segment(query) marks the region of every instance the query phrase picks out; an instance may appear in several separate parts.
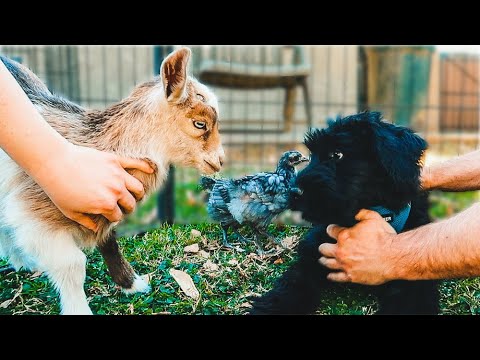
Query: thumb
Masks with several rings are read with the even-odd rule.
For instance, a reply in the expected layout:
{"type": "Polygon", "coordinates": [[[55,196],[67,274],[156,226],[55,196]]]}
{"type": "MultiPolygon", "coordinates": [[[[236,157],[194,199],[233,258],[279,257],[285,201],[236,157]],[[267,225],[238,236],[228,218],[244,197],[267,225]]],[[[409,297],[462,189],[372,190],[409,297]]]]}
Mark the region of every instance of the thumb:
{"type": "Polygon", "coordinates": [[[71,219],[90,230],[94,231],[96,233],[98,230],[98,226],[96,222],[89,216],[85,214],[79,213],[78,213],[71,219]]]}
{"type": "Polygon", "coordinates": [[[383,220],[383,219],[379,213],[375,211],[366,209],[361,209],[357,214],[355,217],[355,219],[359,221],[366,220],[383,220]]]}
{"type": "Polygon", "coordinates": [[[152,168],[154,165],[146,161],[147,160],[138,159],[127,157],[118,156],[117,158],[121,166],[126,169],[137,169],[145,173],[149,174],[153,173],[155,169],[152,168]]]}

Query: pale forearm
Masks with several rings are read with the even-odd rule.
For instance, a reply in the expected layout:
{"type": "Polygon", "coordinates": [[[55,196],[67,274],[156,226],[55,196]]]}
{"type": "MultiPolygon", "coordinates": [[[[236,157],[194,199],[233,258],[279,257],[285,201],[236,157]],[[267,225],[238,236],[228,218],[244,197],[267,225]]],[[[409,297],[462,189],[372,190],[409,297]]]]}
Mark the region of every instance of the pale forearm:
{"type": "Polygon", "coordinates": [[[137,200],[141,200],[144,195],[144,187],[140,181],[128,173],[125,169],[134,169],[151,174],[154,170],[145,161],[119,156],[91,148],[75,145],[66,140],[48,124],[4,65],[0,60],[0,147],[39,184],[52,201],[65,216],[94,231],[98,231],[98,225],[89,215],[99,213],[114,223],[122,219],[123,213],[131,213],[135,208],[137,200]]]}
{"type": "Polygon", "coordinates": [[[457,157],[451,159],[444,162],[432,165],[425,168],[422,174],[422,187],[426,190],[460,191],[480,190],[480,150],[477,150],[470,153],[457,157]]]}
{"type": "Polygon", "coordinates": [[[476,204],[466,210],[449,219],[427,225],[408,232],[397,235],[389,250],[391,267],[390,279],[420,280],[480,276],[480,204],[476,204]]]}
{"type": "Polygon", "coordinates": [[[46,163],[56,154],[60,154],[65,151],[69,144],[66,140],[51,127],[45,121],[18,84],[0,60],[0,147],[33,177],[38,181],[46,172],[45,167],[46,163]]]}

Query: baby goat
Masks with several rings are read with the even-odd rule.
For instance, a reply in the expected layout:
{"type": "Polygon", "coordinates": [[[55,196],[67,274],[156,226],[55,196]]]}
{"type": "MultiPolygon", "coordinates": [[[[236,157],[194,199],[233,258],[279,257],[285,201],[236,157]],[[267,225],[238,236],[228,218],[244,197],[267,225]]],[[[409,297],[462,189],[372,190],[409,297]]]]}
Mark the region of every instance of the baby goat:
{"type": "MultiPolygon", "coordinates": [[[[170,164],[194,167],[205,174],[211,174],[220,170],[224,157],[218,129],[218,103],[216,97],[207,87],[187,75],[187,67],[191,53],[189,48],[181,48],[170,54],[161,65],[160,76],[151,81],[138,85],[128,97],[104,110],[89,110],[51,93],[38,77],[25,67],[5,57],[0,58],[36,107],[51,126],[72,143],[131,157],[149,159],[156,171],[152,175],[139,172],[134,174],[144,185],[146,195],[157,189],[164,183],[170,164]]],[[[98,246],[105,260],[111,276],[127,293],[149,291],[149,285],[136,274],[120,252],[113,230],[114,225],[100,215],[95,216],[100,229],[95,233],[67,218],[59,211],[46,194],[6,153],[0,150],[0,256],[7,256],[16,271],[22,267],[34,271],[45,271],[60,295],[62,314],[92,314],[84,290],[86,257],[81,248],[98,246]]]]}

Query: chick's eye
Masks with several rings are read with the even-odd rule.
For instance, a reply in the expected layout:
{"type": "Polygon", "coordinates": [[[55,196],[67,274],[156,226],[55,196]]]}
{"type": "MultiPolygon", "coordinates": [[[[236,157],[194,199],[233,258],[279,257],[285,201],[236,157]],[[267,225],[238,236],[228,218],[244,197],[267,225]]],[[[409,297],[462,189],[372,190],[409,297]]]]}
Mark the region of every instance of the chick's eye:
{"type": "Polygon", "coordinates": [[[329,153],[329,158],[332,159],[336,160],[337,161],[342,159],[343,157],[343,153],[337,150],[338,151],[336,151],[329,153]]]}
{"type": "Polygon", "coordinates": [[[201,94],[197,93],[196,95],[197,99],[198,99],[203,102],[205,102],[205,97],[201,94]]]}
{"type": "Polygon", "coordinates": [[[194,121],[193,123],[196,128],[201,129],[205,129],[206,125],[206,122],[200,121],[194,121]]]}

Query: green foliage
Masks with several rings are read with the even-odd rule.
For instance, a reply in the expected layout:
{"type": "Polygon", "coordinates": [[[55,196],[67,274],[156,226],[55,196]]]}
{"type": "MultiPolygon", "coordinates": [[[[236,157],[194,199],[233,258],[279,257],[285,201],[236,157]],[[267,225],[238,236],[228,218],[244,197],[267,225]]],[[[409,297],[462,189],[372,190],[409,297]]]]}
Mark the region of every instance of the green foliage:
{"type": "Polygon", "coordinates": [[[207,197],[207,193],[200,188],[197,183],[178,183],[175,188],[175,215],[179,222],[183,224],[194,224],[208,222],[209,220],[205,204],[207,197]]]}
{"type": "Polygon", "coordinates": [[[431,204],[429,209],[430,215],[434,220],[440,219],[451,216],[456,213],[457,213],[473,204],[475,202],[479,200],[478,191],[463,192],[455,193],[445,193],[438,191],[433,191],[430,195],[430,200],[431,204]]]}

